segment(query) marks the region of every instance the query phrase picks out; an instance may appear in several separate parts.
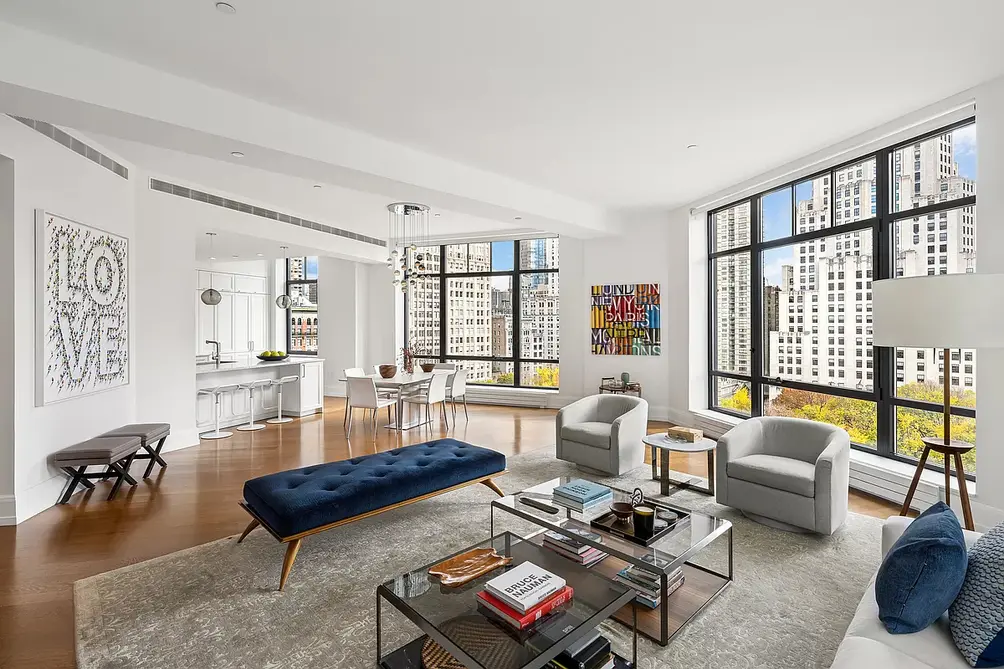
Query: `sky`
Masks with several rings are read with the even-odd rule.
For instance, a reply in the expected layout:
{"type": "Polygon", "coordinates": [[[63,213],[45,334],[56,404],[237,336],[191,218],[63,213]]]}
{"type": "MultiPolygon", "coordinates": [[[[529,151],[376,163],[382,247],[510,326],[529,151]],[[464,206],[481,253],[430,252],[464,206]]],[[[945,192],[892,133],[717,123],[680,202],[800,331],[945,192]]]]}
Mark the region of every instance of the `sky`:
{"type": "Polygon", "coordinates": [[[492,242],[492,271],[508,271],[513,269],[513,250],[514,244],[510,241],[503,242],[492,242]]]}
{"type": "Polygon", "coordinates": [[[318,264],[317,256],[307,256],[305,262],[305,278],[317,278],[318,264]]]}

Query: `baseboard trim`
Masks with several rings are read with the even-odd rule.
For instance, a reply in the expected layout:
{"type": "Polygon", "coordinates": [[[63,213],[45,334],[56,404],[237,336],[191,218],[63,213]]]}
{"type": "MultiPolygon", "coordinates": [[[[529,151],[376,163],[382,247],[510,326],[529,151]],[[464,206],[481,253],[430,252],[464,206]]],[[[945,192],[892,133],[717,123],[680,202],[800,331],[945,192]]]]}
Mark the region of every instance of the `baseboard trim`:
{"type": "Polygon", "coordinates": [[[15,495],[0,495],[0,526],[5,526],[16,525],[17,521],[16,514],[15,495]]]}

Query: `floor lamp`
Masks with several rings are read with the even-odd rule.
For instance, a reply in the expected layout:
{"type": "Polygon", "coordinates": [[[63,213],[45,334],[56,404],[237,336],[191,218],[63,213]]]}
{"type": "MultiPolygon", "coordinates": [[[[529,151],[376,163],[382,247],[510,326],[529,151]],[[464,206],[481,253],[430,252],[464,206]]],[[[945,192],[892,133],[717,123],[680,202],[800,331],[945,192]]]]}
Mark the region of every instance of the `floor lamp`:
{"type": "Polygon", "coordinates": [[[944,420],[943,437],[932,436],[923,438],[924,448],[900,515],[906,515],[930,452],[941,453],[944,457],[946,503],[950,503],[951,485],[950,458],[954,459],[966,529],[974,529],[962,458],[975,445],[951,439],[951,348],[1004,348],[1004,274],[952,274],[878,280],[873,283],[873,344],[878,346],[944,349],[943,375],[944,399],[944,420]]]}

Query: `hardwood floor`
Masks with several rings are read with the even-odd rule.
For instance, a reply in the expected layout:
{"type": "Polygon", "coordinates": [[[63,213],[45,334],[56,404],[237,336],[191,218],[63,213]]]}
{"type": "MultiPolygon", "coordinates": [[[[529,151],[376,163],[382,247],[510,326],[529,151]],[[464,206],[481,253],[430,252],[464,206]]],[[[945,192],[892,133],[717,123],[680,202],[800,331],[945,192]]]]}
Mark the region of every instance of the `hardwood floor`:
{"type": "MultiPolygon", "coordinates": [[[[75,666],[72,586],[76,580],[241,532],[249,518],[237,505],[245,480],[267,473],[372,453],[448,434],[440,422],[431,430],[414,429],[403,434],[380,428],[374,433],[357,420],[348,439],[342,426],[343,401],[329,397],[324,414],[255,432],[236,432],[232,439],[202,442],[199,446],[167,454],[168,470],[155,470],[153,478],[123,489],[116,501],[105,502],[106,484],[99,484],[96,490],[75,495],[67,505],[52,508],[16,527],[0,527],[0,667],[60,669],[75,666]]],[[[470,422],[461,418],[448,435],[511,455],[554,446],[554,411],[470,405],[470,422]]],[[[892,504],[852,491],[850,501],[852,510],[880,517],[896,514],[897,508],[892,504]]],[[[676,470],[705,475],[707,466],[704,453],[693,457],[674,453],[670,465],[676,470]]],[[[666,427],[653,421],[650,432],[666,427]]]]}

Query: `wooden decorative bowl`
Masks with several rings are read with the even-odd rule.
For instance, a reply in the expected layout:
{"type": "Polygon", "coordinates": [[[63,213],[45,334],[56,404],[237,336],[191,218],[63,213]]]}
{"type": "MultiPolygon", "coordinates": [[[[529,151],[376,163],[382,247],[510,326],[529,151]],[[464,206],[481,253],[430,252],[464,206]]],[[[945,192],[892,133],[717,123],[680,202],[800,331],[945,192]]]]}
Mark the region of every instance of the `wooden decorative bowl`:
{"type": "Polygon", "coordinates": [[[378,369],[381,377],[386,379],[393,378],[397,373],[398,369],[398,365],[380,365],[378,369]]]}
{"type": "Polygon", "coordinates": [[[431,373],[435,367],[435,363],[422,363],[420,366],[424,373],[431,373]]]}
{"type": "Polygon", "coordinates": [[[615,502],[610,505],[610,509],[619,520],[624,521],[631,519],[633,512],[633,505],[627,502],[615,502]]]}
{"type": "Polygon", "coordinates": [[[440,578],[440,584],[449,587],[454,587],[465,584],[491,571],[512,562],[512,558],[500,556],[492,547],[471,550],[453,557],[430,568],[429,573],[440,578]]]}

